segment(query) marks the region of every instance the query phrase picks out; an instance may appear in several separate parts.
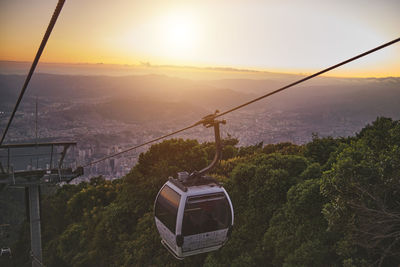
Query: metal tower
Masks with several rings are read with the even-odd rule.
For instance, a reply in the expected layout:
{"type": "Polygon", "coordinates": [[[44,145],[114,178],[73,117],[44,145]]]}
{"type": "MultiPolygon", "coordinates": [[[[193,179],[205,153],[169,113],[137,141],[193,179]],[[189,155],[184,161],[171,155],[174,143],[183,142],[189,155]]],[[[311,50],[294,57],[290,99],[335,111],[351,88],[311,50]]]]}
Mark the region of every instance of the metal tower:
{"type": "Polygon", "coordinates": [[[47,143],[4,144],[0,146],[0,152],[2,152],[0,159],[5,159],[0,161],[0,190],[6,186],[15,187],[24,187],[29,193],[29,215],[31,239],[31,255],[33,267],[42,266],[41,226],[40,211],[40,185],[57,184],[57,183],[68,182],[77,177],[83,175],[83,167],[78,167],[74,170],[64,167],[64,160],[68,150],[71,146],[76,146],[76,142],[50,142],[47,143]],[[23,162],[22,158],[26,158],[31,156],[31,163],[23,162]],[[35,148],[36,154],[22,154],[35,148]],[[46,148],[50,150],[45,153],[37,153],[46,148]],[[36,167],[32,161],[32,157],[36,157],[36,167]],[[61,153],[57,152],[60,147],[62,148],[61,153]],[[15,162],[14,159],[20,159],[15,162]],[[41,158],[40,164],[38,159],[41,158]]]}

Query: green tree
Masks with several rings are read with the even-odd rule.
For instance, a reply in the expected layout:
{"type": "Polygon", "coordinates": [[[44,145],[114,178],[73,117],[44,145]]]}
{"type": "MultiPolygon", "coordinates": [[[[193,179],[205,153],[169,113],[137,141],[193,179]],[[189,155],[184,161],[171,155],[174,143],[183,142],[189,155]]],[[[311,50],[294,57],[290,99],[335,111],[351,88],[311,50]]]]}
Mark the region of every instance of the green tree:
{"type": "Polygon", "coordinates": [[[263,147],[263,152],[267,154],[276,153],[278,153],[288,155],[296,155],[303,156],[305,147],[300,145],[296,145],[289,142],[282,142],[284,143],[272,144],[268,144],[263,147]]]}
{"type": "MultiPolygon", "coordinates": [[[[399,210],[400,188],[400,122],[384,118],[379,118],[365,128],[355,137],[343,139],[323,138],[313,135],[313,141],[303,146],[286,143],[263,146],[262,142],[254,146],[237,148],[237,139],[229,138],[224,141],[224,158],[211,175],[222,182],[231,197],[235,212],[234,230],[227,244],[216,252],[189,257],[182,261],[177,261],[162,247],[153,216],[153,204],[158,191],[168,178],[180,171],[191,172],[205,167],[213,158],[215,151],[214,143],[199,143],[194,140],[173,139],[151,146],[147,152],[141,154],[138,162],[125,177],[109,182],[100,177],[75,185],[65,185],[57,190],[56,194],[44,197],[42,203],[42,224],[44,259],[46,266],[306,266],[394,266],[400,262],[399,210]]],[[[15,247],[15,255],[22,255],[13,261],[13,266],[23,266],[29,263],[29,227],[26,223],[15,247]]]]}
{"type": "Polygon", "coordinates": [[[324,214],[329,223],[331,229],[341,233],[342,237],[337,246],[338,254],[342,257],[344,262],[365,262],[369,264],[383,266],[392,266],[400,261],[400,235],[398,228],[400,221],[400,210],[398,204],[400,197],[400,155],[398,139],[400,135],[399,124],[388,119],[380,118],[371,125],[362,130],[357,139],[353,141],[348,145],[342,146],[331,169],[323,174],[322,192],[329,200],[324,209],[324,214]],[[381,143],[381,139],[386,140],[381,143]]]}
{"type": "Polygon", "coordinates": [[[335,152],[340,143],[340,141],[331,137],[327,137],[321,138],[315,133],[313,133],[312,138],[312,142],[310,142],[305,145],[305,149],[304,154],[307,158],[309,158],[315,162],[319,163],[322,166],[327,163],[331,155],[331,153],[335,152]]]}

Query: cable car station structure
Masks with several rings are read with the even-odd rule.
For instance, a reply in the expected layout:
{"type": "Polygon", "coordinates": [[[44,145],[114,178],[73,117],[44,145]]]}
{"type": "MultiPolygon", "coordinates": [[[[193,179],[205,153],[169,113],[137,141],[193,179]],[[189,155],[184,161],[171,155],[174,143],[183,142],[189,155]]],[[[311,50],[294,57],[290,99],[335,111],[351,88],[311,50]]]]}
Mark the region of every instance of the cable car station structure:
{"type": "Polygon", "coordinates": [[[47,143],[4,144],[0,146],[0,151],[3,155],[6,151],[6,156],[1,157],[0,166],[0,189],[7,187],[25,188],[27,195],[26,204],[29,208],[29,216],[31,239],[31,254],[33,267],[42,266],[41,229],[40,206],[40,185],[53,185],[65,182],[66,183],[77,177],[83,175],[83,168],[79,167],[74,170],[64,167],[64,160],[69,148],[76,146],[76,142],[49,142],[47,143]],[[34,157],[37,161],[37,167],[30,166],[23,169],[15,168],[16,159],[22,157],[34,157]],[[44,154],[34,153],[29,155],[17,153],[18,150],[28,151],[35,150],[37,153],[39,148],[47,148],[51,152],[44,154]],[[48,157],[44,169],[38,166],[39,157],[42,157],[41,162],[43,162],[44,155],[48,157]],[[61,148],[61,153],[57,152],[61,148]]]}

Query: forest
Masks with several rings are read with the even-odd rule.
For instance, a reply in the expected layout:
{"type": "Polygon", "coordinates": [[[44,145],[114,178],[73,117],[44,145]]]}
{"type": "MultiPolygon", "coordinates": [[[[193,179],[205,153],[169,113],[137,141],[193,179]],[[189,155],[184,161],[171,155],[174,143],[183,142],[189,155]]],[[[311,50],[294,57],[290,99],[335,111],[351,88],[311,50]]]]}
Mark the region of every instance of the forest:
{"type": "MultiPolygon", "coordinates": [[[[46,266],[279,266],[397,266],[400,262],[400,121],[379,117],[354,136],[339,138],[313,136],[312,142],[302,145],[289,143],[267,144],[260,143],[252,146],[239,147],[237,139],[230,137],[223,140],[223,159],[210,175],[222,183],[230,196],[235,210],[235,221],[231,237],[224,247],[215,252],[189,257],[182,261],[175,260],[161,244],[154,220],[153,205],[158,191],[168,178],[180,171],[190,172],[201,169],[211,161],[214,155],[214,144],[209,142],[201,143],[195,140],[171,139],[154,145],[146,152],[140,155],[138,162],[126,176],[120,179],[106,180],[101,177],[92,178],[89,182],[59,186],[54,194],[43,194],[41,203],[43,259],[46,266]]],[[[21,226],[18,241],[13,245],[13,259],[0,262],[12,266],[30,266],[30,247],[29,224],[25,223],[21,226]]]]}

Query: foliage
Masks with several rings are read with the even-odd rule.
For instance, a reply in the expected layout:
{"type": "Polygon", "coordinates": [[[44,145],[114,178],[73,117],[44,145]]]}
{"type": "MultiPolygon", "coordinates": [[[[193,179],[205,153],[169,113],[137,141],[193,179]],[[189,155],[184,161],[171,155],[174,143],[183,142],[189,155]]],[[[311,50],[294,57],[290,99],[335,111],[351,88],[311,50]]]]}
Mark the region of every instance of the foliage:
{"type": "Polygon", "coordinates": [[[341,146],[332,168],[324,173],[321,188],[322,194],[328,198],[323,211],[331,230],[340,232],[341,238],[338,244],[337,253],[343,258],[343,262],[365,262],[370,265],[393,266],[400,261],[400,210],[399,206],[400,192],[400,122],[384,118],[378,118],[373,124],[366,127],[358,134],[358,138],[345,146],[341,146]]]}
{"type": "Polygon", "coordinates": [[[263,147],[263,152],[267,154],[276,153],[278,153],[288,155],[303,155],[304,153],[305,147],[300,145],[296,145],[289,142],[282,142],[284,143],[272,144],[268,144],[263,147]]]}
{"type": "MultiPolygon", "coordinates": [[[[230,239],[224,247],[215,252],[189,257],[183,261],[177,261],[162,247],[153,218],[153,203],[158,191],[169,176],[174,176],[179,171],[191,172],[203,168],[213,159],[215,149],[213,143],[199,143],[194,140],[171,139],[152,146],[147,152],[140,155],[138,163],[125,178],[109,181],[99,177],[77,185],[66,185],[58,189],[56,194],[45,197],[42,202],[44,262],[46,266],[366,266],[374,265],[395,266],[400,262],[400,202],[400,122],[380,117],[373,124],[366,127],[354,138],[338,138],[313,136],[313,141],[303,146],[286,143],[237,147],[238,140],[231,138],[224,140],[223,159],[212,175],[222,182],[231,197],[235,212],[234,229],[230,239]]],[[[15,250],[21,255],[26,255],[29,231],[24,227],[15,250]]]]}
{"type": "Polygon", "coordinates": [[[332,153],[334,153],[339,145],[341,140],[335,139],[331,137],[327,137],[321,138],[315,133],[313,133],[312,138],[312,142],[306,144],[304,154],[307,158],[309,158],[313,161],[318,163],[322,166],[327,163],[332,153]]]}

